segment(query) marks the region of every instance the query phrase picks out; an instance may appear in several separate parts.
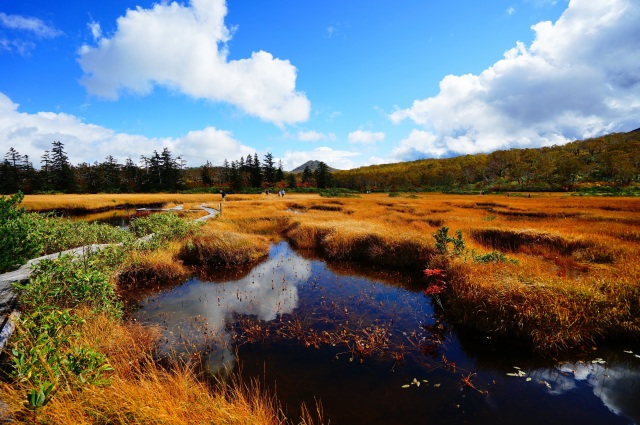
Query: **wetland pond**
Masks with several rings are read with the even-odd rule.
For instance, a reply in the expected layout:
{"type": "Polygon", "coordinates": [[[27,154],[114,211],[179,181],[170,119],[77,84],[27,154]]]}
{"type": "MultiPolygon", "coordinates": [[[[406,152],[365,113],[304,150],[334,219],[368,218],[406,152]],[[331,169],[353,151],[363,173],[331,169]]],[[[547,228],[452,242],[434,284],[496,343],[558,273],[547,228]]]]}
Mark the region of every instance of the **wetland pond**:
{"type": "Polygon", "coordinates": [[[321,402],[325,421],[334,424],[402,424],[425,423],[450,424],[640,424],[640,349],[639,345],[596,349],[587,357],[560,359],[555,361],[540,359],[514,346],[497,348],[484,336],[455,328],[439,317],[442,310],[436,299],[424,294],[420,281],[397,272],[377,271],[342,263],[328,263],[307,254],[294,251],[286,242],[272,245],[268,259],[249,270],[217,273],[206,278],[193,278],[177,286],[161,290],[137,301],[133,316],[143,323],[161,326],[163,335],[160,351],[186,356],[200,352],[206,369],[213,374],[239,369],[245,383],[255,378],[277,395],[288,417],[297,418],[303,401],[313,412],[316,400],[321,402]]]}

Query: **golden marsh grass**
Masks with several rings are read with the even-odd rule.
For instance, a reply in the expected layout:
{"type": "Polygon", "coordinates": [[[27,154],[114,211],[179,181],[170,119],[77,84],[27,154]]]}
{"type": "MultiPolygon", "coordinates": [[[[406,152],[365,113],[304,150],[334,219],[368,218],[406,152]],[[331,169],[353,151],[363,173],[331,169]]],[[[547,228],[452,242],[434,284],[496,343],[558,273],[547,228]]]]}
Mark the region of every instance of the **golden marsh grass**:
{"type": "MultiPolygon", "coordinates": [[[[323,198],[316,195],[288,193],[284,199],[273,195],[230,195],[222,205],[222,215],[209,221],[193,241],[177,243],[164,254],[158,253],[132,260],[125,276],[133,276],[133,281],[145,279],[145,269],[157,270],[150,274],[158,279],[184,274],[181,256],[186,256],[185,245],[197,246],[197,263],[224,262],[239,264],[258,258],[265,252],[265,241],[286,238],[298,247],[315,249],[328,259],[359,261],[385,267],[421,269],[438,263],[433,235],[441,226],[449,227],[451,236],[459,229],[466,243],[465,254],[447,259],[446,264],[451,269],[446,296],[448,313],[451,319],[499,336],[514,336],[530,342],[540,351],[552,351],[585,344],[601,337],[619,336],[636,337],[640,334],[640,267],[636,261],[640,256],[640,200],[633,198],[576,197],[563,194],[535,194],[531,196],[422,194],[392,197],[385,194],[364,194],[359,198],[323,198]],[[518,263],[480,263],[473,259],[494,251],[500,252],[518,263]]],[[[185,211],[204,203],[216,209],[220,203],[219,195],[102,195],[102,206],[119,196],[115,201],[135,204],[150,201],[184,204],[185,211]]],[[[39,206],[44,209],[62,205],[95,206],[93,196],[60,195],[39,206]]]]}
{"type": "Polygon", "coordinates": [[[184,424],[284,424],[286,420],[273,397],[267,395],[255,385],[245,385],[237,380],[212,386],[199,378],[189,365],[171,364],[167,367],[161,367],[153,358],[153,351],[158,335],[153,328],[143,327],[134,323],[120,324],[103,315],[92,316],[86,315],[87,320],[80,330],[83,344],[105,353],[113,370],[110,377],[110,385],[97,386],[91,385],[59,391],[47,406],[35,414],[24,407],[24,394],[28,389],[19,384],[14,385],[2,384],[1,389],[7,409],[5,413],[16,424],[46,423],[51,424],[184,424]]]}
{"type": "Polygon", "coordinates": [[[246,199],[225,203],[222,217],[211,224],[229,230],[263,233],[269,228],[280,233],[298,247],[315,249],[329,259],[352,260],[389,267],[434,267],[438,265],[433,235],[439,227],[446,226],[452,233],[460,229],[466,243],[466,254],[444,261],[450,270],[446,309],[452,319],[501,337],[516,337],[530,342],[537,351],[550,352],[584,345],[606,337],[637,337],[640,333],[640,268],[635,260],[640,254],[640,200],[629,198],[574,197],[563,194],[536,194],[532,196],[419,194],[411,197],[392,197],[382,194],[370,194],[355,198],[329,199],[311,195],[288,194],[286,199],[245,195],[246,199]],[[496,250],[518,263],[479,263],[473,258],[496,250]],[[273,225],[264,227],[261,223],[266,220],[273,225]]]}

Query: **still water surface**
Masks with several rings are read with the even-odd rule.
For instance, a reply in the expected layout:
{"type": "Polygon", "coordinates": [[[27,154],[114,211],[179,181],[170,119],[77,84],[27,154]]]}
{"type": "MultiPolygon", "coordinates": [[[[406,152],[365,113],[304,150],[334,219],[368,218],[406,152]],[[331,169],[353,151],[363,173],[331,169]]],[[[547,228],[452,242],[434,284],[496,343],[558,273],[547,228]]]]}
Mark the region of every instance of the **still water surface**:
{"type": "Polygon", "coordinates": [[[515,347],[497,348],[483,336],[455,329],[438,316],[442,310],[432,298],[421,293],[419,282],[399,273],[374,271],[343,264],[331,264],[294,251],[284,242],[272,246],[268,259],[250,270],[221,272],[206,279],[193,279],[140,300],[135,316],[140,322],[161,325],[164,338],[161,351],[178,354],[203,353],[208,370],[214,373],[239,367],[245,379],[257,378],[276,393],[290,416],[295,418],[303,401],[310,407],[321,401],[325,417],[332,424],[402,424],[425,423],[452,424],[640,424],[640,345],[595,350],[587,357],[553,361],[537,359],[515,347]],[[463,383],[466,377],[474,388],[463,383]]]}

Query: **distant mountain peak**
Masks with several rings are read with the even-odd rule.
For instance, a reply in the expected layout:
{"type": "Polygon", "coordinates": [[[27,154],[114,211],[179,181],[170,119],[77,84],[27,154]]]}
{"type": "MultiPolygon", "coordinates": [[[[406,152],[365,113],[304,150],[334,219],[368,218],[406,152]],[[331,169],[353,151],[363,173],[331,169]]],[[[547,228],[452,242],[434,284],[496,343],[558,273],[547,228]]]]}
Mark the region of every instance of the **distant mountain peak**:
{"type": "MultiPolygon", "coordinates": [[[[314,160],[310,160],[299,166],[290,171],[292,172],[290,173],[302,173],[307,166],[311,172],[315,171],[318,167],[318,164],[322,161],[314,160]]],[[[327,165],[328,167],[330,172],[340,171],[336,169],[331,167],[327,165]]]]}

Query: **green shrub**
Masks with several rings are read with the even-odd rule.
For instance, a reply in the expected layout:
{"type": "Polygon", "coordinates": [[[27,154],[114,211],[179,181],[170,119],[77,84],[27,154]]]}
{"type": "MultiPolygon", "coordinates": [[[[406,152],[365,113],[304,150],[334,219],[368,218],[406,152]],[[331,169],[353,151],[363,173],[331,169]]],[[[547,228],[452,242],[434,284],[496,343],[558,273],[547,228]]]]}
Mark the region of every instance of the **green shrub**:
{"type": "Polygon", "coordinates": [[[100,264],[98,257],[89,254],[83,259],[78,259],[72,255],[64,255],[52,260],[41,260],[34,268],[29,281],[25,283],[17,283],[13,286],[22,291],[20,299],[22,305],[27,311],[45,308],[73,308],[85,306],[95,311],[104,311],[117,318],[122,316],[122,305],[118,300],[114,288],[103,269],[104,265],[100,264]]]}
{"type": "Polygon", "coordinates": [[[94,223],[90,223],[82,221],[72,221],[67,219],[54,217],[43,215],[34,215],[32,230],[37,238],[42,242],[42,254],[50,254],[81,246],[93,244],[116,243],[129,243],[133,242],[134,238],[133,234],[129,231],[105,224],[94,223]]]}
{"type": "Polygon", "coordinates": [[[518,264],[518,260],[508,258],[505,254],[499,251],[495,250],[491,252],[483,254],[478,254],[472,249],[471,256],[475,262],[483,264],[493,262],[500,262],[505,263],[518,264]]]}
{"type": "Polygon", "coordinates": [[[465,242],[461,230],[456,230],[456,238],[453,238],[448,235],[449,228],[445,226],[439,228],[433,236],[436,241],[436,249],[439,254],[448,254],[449,251],[448,244],[452,242],[455,255],[460,255],[464,252],[465,246],[465,242]]]}
{"type": "Polygon", "coordinates": [[[163,213],[161,214],[153,214],[147,217],[143,217],[132,220],[130,224],[130,229],[136,237],[140,237],[153,234],[152,243],[149,247],[152,248],[158,246],[155,244],[174,239],[181,239],[191,234],[203,224],[202,222],[195,222],[180,218],[175,213],[163,213]]]}
{"type": "Polygon", "coordinates": [[[104,355],[90,348],[79,344],[80,328],[84,320],[72,314],[70,310],[46,309],[39,309],[23,315],[19,324],[19,331],[13,341],[12,356],[12,376],[29,388],[26,395],[26,406],[32,410],[37,410],[48,403],[60,386],[73,387],[77,388],[86,384],[98,385],[109,384],[109,379],[105,374],[112,370],[104,355]]]}
{"type": "Polygon", "coordinates": [[[33,214],[27,213],[23,207],[18,207],[25,196],[19,191],[18,193],[8,198],[0,197],[0,236],[0,273],[15,269],[37,255],[42,249],[42,245],[41,241],[33,231],[34,225],[33,214]]]}

